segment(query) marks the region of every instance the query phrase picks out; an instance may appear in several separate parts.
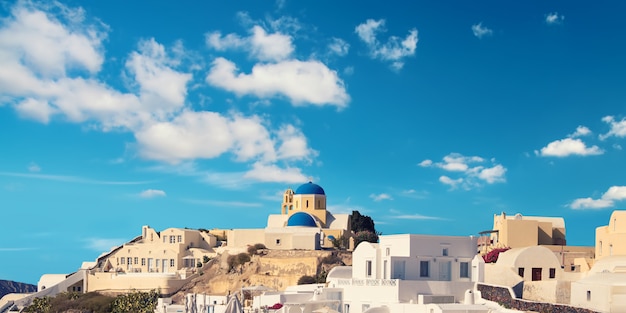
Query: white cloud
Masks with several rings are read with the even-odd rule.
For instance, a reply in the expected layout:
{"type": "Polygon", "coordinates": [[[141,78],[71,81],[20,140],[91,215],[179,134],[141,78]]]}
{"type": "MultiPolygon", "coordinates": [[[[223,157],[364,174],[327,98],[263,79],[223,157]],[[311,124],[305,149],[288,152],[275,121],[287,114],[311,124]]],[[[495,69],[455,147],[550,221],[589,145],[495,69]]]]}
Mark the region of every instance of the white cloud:
{"type": "MultiPolygon", "coordinates": [[[[217,206],[222,207],[243,207],[247,208],[252,207],[262,207],[261,203],[248,202],[230,201],[203,200],[199,199],[183,199],[184,202],[194,204],[201,205],[205,205],[215,207],[217,206]]],[[[283,193],[281,192],[278,198],[282,197],[283,193]]],[[[273,198],[269,200],[274,200],[277,198],[273,198]]]]}
{"type": "Polygon", "coordinates": [[[87,178],[75,176],[63,175],[51,175],[47,174],[27,173],[0,172],[0,176],[18,177],[34,179],[46,180],[62,182],[73,183],[95,184],[98,185],[137,185],[151,183],[151,181],[110,181],[87,178]]]}
{"type": "Polygon", "coordinates": [[[162,190],[152,189],[148,189],[143,191],[138,195],[143,198],[148,198],[165,197],[166,195],[166,193],[162,190]]]}
{"type": "Polygon", "coordinates": [[[575,132],[569,135],[570,138],[574,138],[579,137],[586,136],[592,133],[590,129],[586,127],[581,125],[582,126],[578,126],[575,132]]]}
{"type": "Polygon", "coordinates": [[[339,56],[344,56],[348,54],[350,45],[345,41],[339,38],[332,38],[331,42],[328,46],[329,51],[339,56]]]}
{"type": "Polygon", "coordinates": [[[303,182],[307,180],[306,176],[302,174],[300,169],[287,167],[288,168],[281,168],[276,165],[272,164],[265,164],[257,162],[253,166],[253,168],[244,175],[244,178],[253,179],[257,181],[268,182],[295,183],[303,182]]]}
{"type": "Polygon", "coordinates": [[[34,173],[39,172],[41,171],[41,167],[37,164],[33,162],[31,162],[28,167],[28,171],[34,173]]]}
{"type": "Polygon", "coordinates": [[[65,76],[67,68],[85,70],[89,73],[99,72],[104,59],[101,44],[106,37],[105,33],[93,26],[84,28],[76,22],[83,18],[67,19],[67,26],[58,19],[72,15],[76,16],[83,15],[82,11],[65,7],[59,3],[54,3],[53,8],[65,14],[61,14],[57,18],[40,10],[32,3],[24,1],[14,6],[11,11],[12,16],[4,21],[0,34],[0,46],[2,58],[6,61],[13,61],[20,59],[39,75],[46,78],[61,77],[65,76]]]}
{"type": "Polygon", "coordinates": [[[429,159],[426,159],[424,160],[418,164],[419,166],[424,167],[428,167],[432,165],[433,163],[433,161],[429,159]]]}
{"type": "Polygon", "coordinates": [[[300,130],[291,125],[285,125],[277,132],[277,138],[281,143],[277,150],[278,158],[284,160],[304,160],[311,162],[319,153],[308,146],[307,139],[300,130]]]}
{"type": "Polygon", "coordinates": [[[613,207],[616,201],[621,201],[626,199],[626,186],[612,186],[598,199],[594,199],[589,197],[576,199],[569,204],[572,209],[600,209],[604,208],[613,207]]]}
{"type": "Polygon", "coordinates": [[[566,139],[557,140],[550,143],[545,147],[543,147],[540,151],[536,151],[536,154],[546,157],[566,157],[572,155],[586,156],[593,155],[600,155],[605,152],[597,146],[587,147],[585,143],[581,140],[577,138],[576,139],[570,138],[564,138],[566,139]]]}
{"type": "Polygon", "coordinates": [[[621,138],[626,137],[626,118],[622,118],[620,121],[616,121],[614,117],[612,116],[606,116],[602,118],[602,121],[610,125],[610,130],[606,134],[600,135],[599,139],[604,140],[609,137],[613,136],[621,138]]]}
{"type": "Polygon", "coordinates": [[[369,198],[370,197],[371,198],[375,201],[389,200],[393,200],[393,199],[389,194],[385,193],[380,193],[382,194],[370,194],[369,198]]]}
{"type": "Polygon", "coordinates": [[[19,115],[24,118],[28,118],[46,124],[50,121],[50,116],[55,112],[55,109],[49,105],[48,101],[30,98],[28,98],[15,105],[15,108],[19,115]]]}
{"type": "Polygon", "coordinates": [[[278,33],[269,34],[261,27],[256,25],[251,28],[249,37],[241,37],[236,34],[229,34],[224,36],[218,31],[210,32],[205,35],[207,45],[212,48],[219,51],[224,51],[233,49],[238,50],[247,50],[251,57],[261,61],[279,61],[287,59],[291,55],[295,49],[293,45],[291,36],[278,33]]]}
{"type": "Polygon", "coordinates": [[[554,12],[546,15],[545,20],[545,22],[549,25],[557,24],[561,24],[564,20],[564,16],[563,15],[559,15],[558,12],[554,12]]]}
{"type": "Polygon", "coordinates": [[[454,178],[444,175],[440,176],[439,181],[444,184],[449,186],[453,189],[460,187],[467,189],[480,186],[482,181],[488,184],[501,183],[506,181],[505,176],[507,170],[503,165],[495,163],[495,160],[487,160],[478,156],[465,156],[458,153],[451,153],[443,157],[443,162],[434,162],[430,160],[425,160],[418,164],[423,167],[436,167],[455,174],[459,178],[454,178]]]}
{"type": "Polygon", "coordinates": [[[474,35],[475,36],[480,39],[481,38],[485,36],[489,36],[493,34],[493,31],[490,29],[482,25],[482,22],[480,22],[480,23],[472,25],[472,27],[471,28],[474,35]]]}
{"type": "Polygon", "coordinates": [[[377,20],[369,19],[365,22],[355,27],[355,31],[361,40],[366,44],[373,59],[378,59],[391,62],[391,67],[395,70],[399,70],[403,68],[404,64],[404,58],[414,56],[418,40],[418,32],[415,28],[410,30],[408,35],[403,39],[396,36],[390,36],[386,42],[380,42],[377,38],[377,34],[385,31],[384,27],[385,23],[385,19],[377,20]]]}
{"type": "MultiPolygon", "coordinates": [[[[259,116],[243,116],[237,112],[224,114],[205,111],[193,111],[188,101],[188,86],[193,78],[192,73],[178,69],[195,58],[195,54],[186,51],[179,40],[171,47],[167,47],[150,38],[139,42],[136,50],[128,54],[122,72],[128,92],[119,90],[99,80],[98,76],[105,60],[103,42],[107,35],[108,27],[95,20],[87,20],[82,9],[70,9],[59,4],[39,5],[24,1],[15,4],[11,11],[12,15],[4,19],[0,25],[0,88],[2,105],[9,103],[20,116],[46,124],[58,117],[66,122],[89,123],[89,128],[103,131],[116,130],[132,133],[136,139],[137,155],[143,158],[173,163],[202,158],[213,158],[231,152],[237,162],[249,162],[253,169],[247,174],[253,177],[263,170],[288,174],[282,181],[304,177],[292,162],[304,161],[310,164],[318,152],[309,147],[307,139],[301,130],[291,125],[280,125],[275,129],[259,116]],[[48,11],[51,6],[62,12],[55,15],[48,11]],[[271,163],[279,161],[287,162],[280,167],[271,163]]],[[[347,106],[349,97],[337,73],[318,61],[287,60],[294,50],[291,37],[278,32],[269,34],[259,27],[251,27],[251,35],[246,38],[230,35],[223,37],[218,33],[207,34],[207,43],[217,50],[240,49],[245,45],[251,55],[260,59],[280,62],[255,66],[250,75],[234,74],[234,65],[223,59],[216,60],[227,67],[214,65],[207,79],[213,78],[224,84],[219,86],[242,95],[284,96],[295,104],[333,105],[340,108],[347,106]]],[[[135,182],[105,182],[72,176],[31,174],[24,177],[81,183],[126,184],[135,182]]],[[[0,174],[18,176],[16,172],[0,174]]],[[[196,70],[198,66],[190,65],[191,70],[196,70]]],[[[244,172],[233,175],[243,177],[244,172]]]]}
{"type": "Polygon", "coordinates": [[[307,103],[318,105],[333,105],[339,108],[345,108],[349,101],[349,97],[340,78],[335,71],[331,70],[322,63],[314,60],[309,61],[289,60],[271,64],[258,64],[253,67],[250,74],[239,73],[235,63],[220,57],[215,59],[206,80],[211,85],[222,88],[235,93],[240,96],[247,95],[253,95],[263,98],[273,97],[278,95],[287,97],[293,104],[298,106],[307,103]]]}
{"type": "Polygon", "coordinates": [[[478,177],[483,180],[490,184],[492,184],[496,182],[502,182],[504,181],[504,177],[506,170],[502,165],[498,164],[490,168],[484,168],[479,171],[478,177]]]}
{"type": "Polygon", "coordinates": [[[397,219],[416,220],[441,220],[443,219],[439,217],[429,216],[418,214],[403,214],[401,215],[395,215],[391,216],[392,218],[397,219]]]}
{"type": "Polygon", "coordinates": [[[443,175],[439,177],[439,181],[444,184],[447,185],[448,185],[453,189],[455,189],[459,184],[463,183],[463,178],[453,179],[447,176],[443,175]]]}

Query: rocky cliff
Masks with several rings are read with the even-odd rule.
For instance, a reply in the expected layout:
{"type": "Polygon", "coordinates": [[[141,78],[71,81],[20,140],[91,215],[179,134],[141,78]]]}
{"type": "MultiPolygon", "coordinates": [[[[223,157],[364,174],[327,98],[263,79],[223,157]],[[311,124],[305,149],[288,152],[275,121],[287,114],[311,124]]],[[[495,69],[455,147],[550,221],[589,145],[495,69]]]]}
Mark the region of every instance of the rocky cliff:
{"type": "Polygon", "coordinates": [[[238,290],[246,286],[262,285],[277,290],[284,290],[287,286],[296,285],[302,276],[311,276],[323,279],[330,269],[339,265],[351,265],[351,253],[344,251],[317,251],[293,250],[289,251],[281,250],[260,250],[252,256],[250,261],[242,265],[238,265],[231,269],[227,262],[228,254],[223,254],[212,260],[201,269],[202,275],[193,279],[182,288],[173,298],[176,303],[187,293],[227,294],[238,290]]]}
{"type": "Polygon", "coordinates": [[[4,280],[0,280],[0,298],[7,294],[12,293],[28,293],[37,291],[37,286],[30,284],[16,282],[12,281],[4,280]]]}

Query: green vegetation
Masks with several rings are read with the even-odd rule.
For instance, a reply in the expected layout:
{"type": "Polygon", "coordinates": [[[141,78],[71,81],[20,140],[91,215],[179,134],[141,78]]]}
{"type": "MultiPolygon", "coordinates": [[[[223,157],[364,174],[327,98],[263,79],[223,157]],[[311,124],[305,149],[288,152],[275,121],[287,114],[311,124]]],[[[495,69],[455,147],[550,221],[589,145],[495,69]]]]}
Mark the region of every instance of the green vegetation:
{"type": "Polygon", "coordinates": [[[267,249],[265,245],[261,243],[258,243],[252,246],[249,246],[247,250],[250,255],[253,255],[257,254],[258,250],[267,249]]]}
{"type": "Polygon", "coordinates": [[[159,294],[155,290],[148,292],[134,292],[113,297],[103,295],[93,292],[81,294],[73,292],[61,293],[54,297],[35,298],[30,306],[26,307],[23,312],[34,313],[41,313],[64,312],[71,310],[94,313],[149,313],[154,312],[159,294]]]}
{"type": "Polygon", "coordinates": [[[236,255],[229,255],[227,259],[227,263],[229,267],[229,271],[234,271],[237,266],[240,266],[240,270],[243,265],[251,260],[250,254],[246,253],[240,253],[236,255]]]}
{"type": "Polygon", "coordinates": [[[298,285],[309,284],[318,284],[325,283],[326,281],[327,273],[326,271],[322,271],[321,273],[315,276],[304,275],[299,278],[297,283],[298,285]]]}

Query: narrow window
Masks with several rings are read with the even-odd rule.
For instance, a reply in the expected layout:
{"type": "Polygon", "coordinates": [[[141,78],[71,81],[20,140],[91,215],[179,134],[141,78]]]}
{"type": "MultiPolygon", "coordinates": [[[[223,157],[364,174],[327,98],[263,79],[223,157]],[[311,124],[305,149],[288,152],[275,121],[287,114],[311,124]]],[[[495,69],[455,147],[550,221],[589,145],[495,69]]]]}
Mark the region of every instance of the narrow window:
{"type": "Polygon", "coordinates": [[[144,266],[146,265],[146,260],[147,259],[143,258],[141,260],[141,265],[144,266]]]}
{"type": "Polygon", "coordinates": [[[599,241],[599,255],[602,255],[602,250],[603,244],[602,246],[602,241],[599,241]]]}
{"type": "Polygon", "coordinates": [[[163,237],[163,243],[166,243],[167,241],[167,237],[165,234],[163,237]]]}
{"type": "Polygon", "coordinates": [[[420,261],[420,277],[429,277],[429,261],[420,261]]]}
{"type": "Polygon", "coordinates": [[[372,262],[371,260],[367,260],[366,263],[366,277],[371,277],[372,273],[372,262]]]}
{"type": "Polygon", "coordinates": [[[182,242],[182,235],[178,235],[177,238],[177,242],[180,242],[178,243],[182,242]]]}
{"type": "Polygon", "coordinates": [[[170,267],[174,267],[175,265],[175,260],[174,259],[170,259],[170,267]]]}
{"type": "Polygon", "coordinates": [[[556,273],[556,269],[554,268],[550,268],[549,271],[549,278],[553,279],[554,277],[555,279],[556,273]]]}
{"type": "Polygon", "coordinates": [[[125,264],[125,259],[123,256],[121,259],[121,264],[125,264]]]}
{"type": "Polygon", "coordinates": [[[524,278],[524,269],[525,268],[521,267],[519,268],[518,269],[518,275],[523,278],[524,278]]]}
{"type": "Polygon", "coordinates": [[[306,208],[310,207],[309,206],[309,202],[310,201],[306,200],[306,208]]]}
{"type": "Polygon", "coordinates": [[[389,256],[390,254],[390,249],[388,246],[386,249],[386,256],[389,256]]]}
{"type": "Polygon", "coordinates": [[[448,256],[448,248],[443,248],[442,252],[442,256],[448,256]]]}
{"type": "Polygon", "coordinates": [[[463,278],[469,278],[469,263],[467,262],[460,262],[460,277],[463,278]]]}
{"type": "Polygon", "coordinates": [[[134,264],[137,265],[138,263],[138,257],[134,257],[134,264]]]}
{"type": "Polygon", "coordinates": [[[587,301],[591,301],[591,291],[589,290],[587,290],[587,301]]]}

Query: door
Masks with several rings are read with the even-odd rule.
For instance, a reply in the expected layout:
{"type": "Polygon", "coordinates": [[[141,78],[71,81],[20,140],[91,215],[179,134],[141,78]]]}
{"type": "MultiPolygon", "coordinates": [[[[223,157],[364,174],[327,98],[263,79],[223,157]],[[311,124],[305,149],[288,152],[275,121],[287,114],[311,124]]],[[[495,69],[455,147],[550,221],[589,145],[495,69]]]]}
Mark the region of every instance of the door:
{"type": "Polygon", "coordinates": [[[162,272],[165,273],[167,272],[167,259],[163,259],[162,262],[162,272]]]}
{"type": "Polygon", "coordinates": [[[541,281],[542,279],[542,268],[532,268],[532,281],[541,281]]]}
{"type": "Polygon", "coordinates": [[[444,262],[439,262],[439,280],[442,281],[450,281],[451,279],[451,261],[442,261],[444,262]]]}
{"type": "Polygon", "coordinates": [[[148,272],[153,272],[154,270],[154,259],[152,258],[148,258],[148,272]]]}

